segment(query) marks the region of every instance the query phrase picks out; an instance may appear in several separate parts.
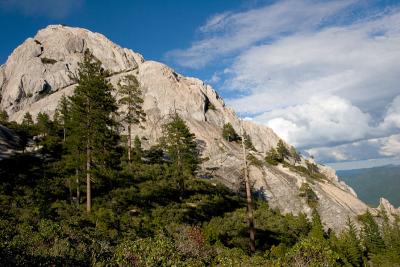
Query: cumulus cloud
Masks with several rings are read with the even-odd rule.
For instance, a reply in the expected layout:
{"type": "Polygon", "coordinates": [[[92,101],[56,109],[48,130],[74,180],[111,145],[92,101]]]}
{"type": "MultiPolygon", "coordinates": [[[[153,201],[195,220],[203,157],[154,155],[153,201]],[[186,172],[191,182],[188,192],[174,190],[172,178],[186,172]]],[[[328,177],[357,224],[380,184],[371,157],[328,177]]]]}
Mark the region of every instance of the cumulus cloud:
{"type": "Polygon", "coordinates": [[[334,14],[338,11],[354,3],[356,1],[326,1],[322,2],[298,0],[289,0],[285,1],[279,1],[274,4],[265,6],[261,8],[236,13],[230,12],[221,13],[211,17],[199,30],[204,34],[202,39],[195,41],[188,49],[177,49],[168,53],[167,57],[173,60],[182,66],[193,68],[201,68],[219,56],[231,53],[247,47],[259,41],[269,38],[276,38],[284,34],[318,27],[327,18],[334,14]]]}
{"type": "Polygon", "coordinates": [[[2,0],[0,3],[0,8],[7,11],[12,11],[16,10],[27,16],[44,16],[52,18],[64,18],[70,14],[78,8],[80,8],[84,0],[43,0],[39,1],[35,0],[2,0]]]}
{"type": "Polygon", "coordinates": [[[279,135],[290,143],[301,148],[305,147],[326,145],[332,143],[344,142],[357,140],[364,137],[370,130],[370,116],[351,104],[349,101],[336,96],[326,96],[320,97],[314,96],[303,104],[269,111],[255,117],[255,120],[266,124],[275,130],[279,135]]]}
{"type": "Polygon", "coordinates": [[[341,162],[346,161],[367,160],[371,158],[377,158],[382,157],[380,150],[383,145],[388,141],[388,137],[383,137],[379,138],[374,138],[333,146],[314,147],[306,150],[305,151],[307,155],[312,155],[322,161],[327,162],[341,162]]]}
{"type": "Polygon", "coordinates": [[[381,128],[386,129],[400,128],[400,95],[398,95],[393,101],[390,105],[386,113],[384,120],[380,126],[381,128]]]}

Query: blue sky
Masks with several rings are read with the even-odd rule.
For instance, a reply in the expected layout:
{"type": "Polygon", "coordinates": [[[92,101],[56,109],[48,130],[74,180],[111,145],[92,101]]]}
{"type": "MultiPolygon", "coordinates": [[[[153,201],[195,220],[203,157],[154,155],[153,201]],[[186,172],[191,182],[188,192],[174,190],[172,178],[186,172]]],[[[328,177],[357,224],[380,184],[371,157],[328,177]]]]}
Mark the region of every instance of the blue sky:
{"type": "Polygon", "coordinates": [[[300,149],[304,154],[313,155],[319,161],[330,164],[336,168],[363,167],[400,162],[400,1],[335,0],[329,1],[305,0],[265,1],[257,0],[208,0],[132,1],[44,0],[40,1],[28,0],[0,0],[0,21],[4,38],[0,44],[0,62],[4,62],[15,47],[44,27],[50,24],[62,24],[86,28],[103,34],[116,43],[140,53],[146,58],[163,62],[185,75],[199,77],[212,85],[240,115],[269,126],[286,140],[300,149]]]}

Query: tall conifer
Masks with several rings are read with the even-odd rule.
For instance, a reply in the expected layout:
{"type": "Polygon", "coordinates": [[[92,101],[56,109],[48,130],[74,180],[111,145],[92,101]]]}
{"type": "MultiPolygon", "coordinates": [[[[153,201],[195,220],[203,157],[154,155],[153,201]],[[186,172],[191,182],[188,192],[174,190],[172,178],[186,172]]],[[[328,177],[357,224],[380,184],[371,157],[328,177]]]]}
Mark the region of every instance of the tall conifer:
{"type": "Polygon", "coordinates": [[[138,81],[134,75],[127,75],[120,80],[118,84],[119,89],[118,91],[121,97],[118,101],[119,104],[125,106],[126,110],[121,113],[122,121],[127,124],[128,132],[127,147],[128,145],[128,160],[130,163],[132,159],[131,155],[132,149],[132,125],[141,123],[141,122],[145,121],[145,113],[142,108],[143,100],[142,96],[142,92],[138,81]]]}
{"type": "Polygon", "coordinates": [[[83,60],[79,65],[78,71],[75,78],[78,83],[73,96],[70,98],[71,102],[71,135],[76,141],[74,144],[76,150],[81,150],[79,146],[83,146],[84,150],[86,181],[86,208],[87,212],[91,212],[91,182],[93,178],[93,174],[95,170],[100,170],[108,165],[108,160],[113,157],[109,156],[112,152],[117,144],[118,138],[116,131],[116,123],[113,115],[117,110],[116,100],[111,93],[113,89],[111,84],[107,80],[108,73],[101,68],[101,64],[87,49],[83,60]]]}

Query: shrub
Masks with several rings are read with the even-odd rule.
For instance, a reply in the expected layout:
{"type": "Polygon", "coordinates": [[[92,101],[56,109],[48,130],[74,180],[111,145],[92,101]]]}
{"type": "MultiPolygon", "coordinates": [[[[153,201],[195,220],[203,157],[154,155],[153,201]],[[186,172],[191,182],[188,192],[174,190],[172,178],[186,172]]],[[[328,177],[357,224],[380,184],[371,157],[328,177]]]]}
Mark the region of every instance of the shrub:
{"type": "Polygon", "coordinates": [[[222,132],[223,138],[229,142],[235,142],[240,140],[240,138],[239,136],[234,129],[231,123],[227,123],[225,124],[224,124],[222,132]]]}
{"type": "Polygon", "coordinates": [[[300,192],[299,196],[306,198],[307,202],[308,205],[312,208],[316,208],[316,207],[318,204],[318,197],[316,194],[309,185],[308,183],[303,183],[301,187],[300,188],[300,192]]]}

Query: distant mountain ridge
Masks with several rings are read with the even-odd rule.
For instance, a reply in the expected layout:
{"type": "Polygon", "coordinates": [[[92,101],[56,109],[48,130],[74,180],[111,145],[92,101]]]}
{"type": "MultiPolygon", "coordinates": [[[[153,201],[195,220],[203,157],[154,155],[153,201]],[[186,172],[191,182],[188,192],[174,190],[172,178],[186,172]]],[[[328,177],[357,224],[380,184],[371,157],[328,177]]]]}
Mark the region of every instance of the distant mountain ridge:
{"type": "Polygon", "coordinates": [[[371,206],[375,206],[379,204],[379,198],[383,197],[387,199],[396,207],[400,207],[400,165],[389,165],[385,166],[362,169],[357,169],[337,171],[337,175],[355,190],[359,198],[371,206]]]}

